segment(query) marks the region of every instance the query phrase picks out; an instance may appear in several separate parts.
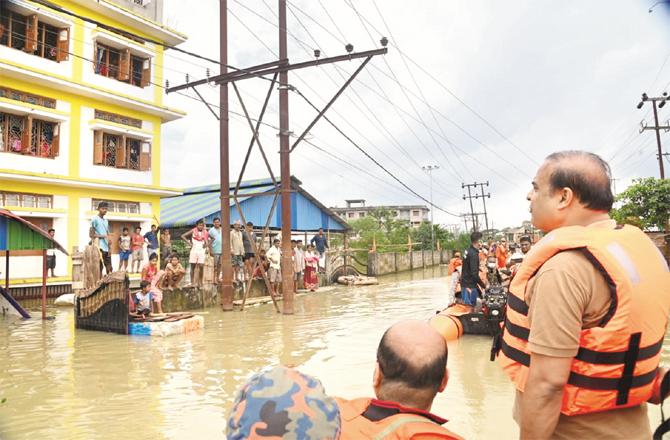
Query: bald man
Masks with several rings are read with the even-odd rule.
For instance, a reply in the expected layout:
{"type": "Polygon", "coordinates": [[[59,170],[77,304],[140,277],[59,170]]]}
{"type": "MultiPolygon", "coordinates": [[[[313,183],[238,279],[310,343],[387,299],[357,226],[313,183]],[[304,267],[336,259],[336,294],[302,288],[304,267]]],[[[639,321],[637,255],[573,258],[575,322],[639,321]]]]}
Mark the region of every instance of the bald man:
{"type": "Polygon", "coordinates": [[[564,151],[548,156],[537,172],[528,196],[533,225],[547,233],[526,255],[509,289],[507,313],[499,361],[517,389],[514,413],[522,439],[651,439],[646,403],[651,398],[661,373],[657,370],[670,307],[670,282],[667,264],[651,241],[636,227],[617,225],[608,215],[614,201],[609,166],[597,155],[581,151],[564,151]]]}
{"type": "Polygon", "coordinates": [[[373,387],[376,399],[362,398],[352,400],[336,399],[340,408],[342,423],[341,439],[462,439],[457,435],[440,426],[448,421],[430,412],[435,395],[444,390],[448,381],[447,358],[447,348],[444,338],[424,321],[403,321],[392,326],[384,334],[377,349],[377,361],[373,377],[373,387]]]}

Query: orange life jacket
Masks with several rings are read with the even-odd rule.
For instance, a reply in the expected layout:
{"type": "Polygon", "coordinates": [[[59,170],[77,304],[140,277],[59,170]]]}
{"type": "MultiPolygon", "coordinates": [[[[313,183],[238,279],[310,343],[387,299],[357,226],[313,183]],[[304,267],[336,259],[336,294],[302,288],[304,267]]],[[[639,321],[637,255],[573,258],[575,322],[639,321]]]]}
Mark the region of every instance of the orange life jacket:
{"type": "Polygon", "coordinates": [[[581,330],[579,350],[572,363],[570,376],[564,389],[561,412],[567,415],[583,414],[638,405],[649,400],[656,377],[670,308],[670,275],[666,261],[650,239],[640,230],[631,226],[611,228],[571,226],[557,229],[548,234],[529,251],[514,278],[509,290],[507,309],[499,360],[504,370],[519,390],[523,391],[527,380],[530,362],[530,356],[527,346],[529,334],[528,307],[524,300],[524,294],[529,281],[546,261],[559,252],[572,249],[581,250],[602,274],[610,288],[611,300],[609,311],[597,327],[581,330]]]}
{"type": "Polygon", "coordinates": [[[432,414],[422,411],[403,407],[395,403],[366,398],[361,398],[350,400],[336,398],[340,413],[342,424],[340,440],[354,440],[373,439],[377,440],[408,439],[443,439],[460,440],[463,439],[440,425],[447,421],[432,414]]]}

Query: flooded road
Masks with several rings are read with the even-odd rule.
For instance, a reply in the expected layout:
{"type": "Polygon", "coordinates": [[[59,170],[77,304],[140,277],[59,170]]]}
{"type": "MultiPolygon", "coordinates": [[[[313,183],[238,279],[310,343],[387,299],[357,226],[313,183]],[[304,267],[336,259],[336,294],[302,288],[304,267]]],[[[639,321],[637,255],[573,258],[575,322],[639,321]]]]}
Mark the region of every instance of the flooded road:
{"type": "MultiPolygon", "coordinates": [[[[384,330],[394,321],[410,318],[425,319],[446,304],[446,268],[435,268],[384,278],[379,286],[340,288],[297,298],[295,316],[277,315],[270,304],[225,314],[214,308],[204,310],[205,329],[198,333],[168,337],[130,337],[75,329],[72,309],[52,309],[53,321],[0,319],[0,399],[7,399],[0,407],[0,439],[42,438],[49,439],[223,439],[228,411],[235,393],[250,374],[267,365],[281,363],[297,366],[303,372],[317,376],[330,394],[349,398],[372,395],[371,381],[377,344],[384,330]]],[[[490,339],[479,336],[468,336],[450,344],[449,360],[450,378],[446,391],[438,395],[433,411],[449,419],[448,428],[468,438],[515,438],[518,432],[511,416],[513,389],[496,364],[489,362],[490,339]]],[[[657,420],[657,407],[650,411],[657,420]]],[[[666,347],[664,360],[669,360],[666,347]]]]}

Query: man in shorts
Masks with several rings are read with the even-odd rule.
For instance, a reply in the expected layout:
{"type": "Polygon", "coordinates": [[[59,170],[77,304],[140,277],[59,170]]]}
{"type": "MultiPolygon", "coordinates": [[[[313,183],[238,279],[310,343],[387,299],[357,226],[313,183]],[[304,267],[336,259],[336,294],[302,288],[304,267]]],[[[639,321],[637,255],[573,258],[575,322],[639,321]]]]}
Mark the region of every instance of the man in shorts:
{"type": "MultiPolygon", "coordinates": [[[[46,249],[47,267],[47,271],[51,273],[50,277],[55,277],[54,271],[56,263],[56,257],[54,248],[46,249]]],[[[55,231],[52,227],[48,231],[49,236],[53,239],[55,235],[55,231]]]]}
{"type": "Polygon", "coordinates": [[[98,214],[91,221],[91,226],[89,232],[90,238],[94,240],[97,239],[98,241],[97,245],[100,250],[102,257],[100,265],[102,271],[103,265],[107,274],[112,274],[112,267],[109,244],[109,225],[108,220],[104,218],[108,209],[108,203],[103,201],[98,204],[98,214]]]}
{"type": "Polygon", "coordinates": [[[254,243],[256,243],[256,236],[253,230],[253,226],[254,226],[252,222],[247,222],[245,229],[243,233],[244,256],[245,274],[245,281],[251,278],[253,272],[255,252],[254,254],[254,243]]]}
{"type": "Polygon", "coordinates": [[[206,252],[210,243],[210,238],[208,232],[205,228],[205,224],[203,220],[198,220],[195,228],[182,234],[181,238],[191,245],[191,249],[189,259],[190,269],[191,285],[199,288],[203,286],[204,267],[206,256],[206,252]]]}
{"type": "Polygon", "coordinates": [[[131,254],[131,237],[129,234],[129,230],[126,226],[122,230],[122,235],[120,235],[118,239],[119,255],[119,271],[127,271],[128,262],[131,254]]]}
{"type": "Polygon", "coordinates": [[[274,239],[272,247],[267,251],[266,256],[270,264],[270,267],[268,273],[269,281],[273,290],[272,295],[278,295],[279,291],[279,287],[282,281],[281,270],[281,260],[280,239],[274,239]]]}
{"type": "Polygon", "coordinates": [[[221,266],[222,244],[222,237],[221,222],[219,218],[213,218],[213,226],[208,231],[210,239],[210,252],[214,259],[214,284],[217,286],[221,275],[221,266]]]}

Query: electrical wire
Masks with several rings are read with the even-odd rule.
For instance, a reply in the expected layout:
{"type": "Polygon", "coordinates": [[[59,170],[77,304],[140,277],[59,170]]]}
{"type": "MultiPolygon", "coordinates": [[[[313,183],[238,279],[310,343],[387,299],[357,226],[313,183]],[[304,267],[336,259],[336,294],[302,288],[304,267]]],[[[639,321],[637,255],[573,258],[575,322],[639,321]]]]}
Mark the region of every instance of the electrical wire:
{"type": "MultiPolygon", "coordinates": [[[[61,13],[76,18],[121,35],[127,38],[141,41],[147,43],[155,44],[167,49],[172,49],[198,59],[204,60],[222,66],[221,62],[200,54],[180,48],[176,46],[170,45],[161,41],[135,35],[128,31],[114,26],[108,25],[92,18],[79,14],[45,0],[31,0],[32,2],[61,13]]],[[[245,69],[226,64],[226,68],[245,73],[250,73],[245,69]]],[[[262,77],[258,77],[268,81],[272,81],[270,78],[262,77]]]]}
{"type": "MultiPolygon", "coordinates": [[[[510,166],[515,167],[515,165],[508,161],[502,156],[475,137],[461,126],[443,114],[433,107],[437,114],[449,122],[476,142],[483,146],[486,149],[501,160],[507,162],[510,166]]],[[[499,172],[486,164],[479,161],[462,149],[457,148],[460,152],[498,176],[504,180],[511,184],[516,184],[515,183],[499,172]]],[[[280,28],[277,24],[269,20],[245,5],[238,0],[235,0],[239,5],[267,23],[278,29],[280,28]]],[[[291,2],[287,0],[287,4],[291,4],[297,9],[312,20],[316,22],[322,29],[326,30],[330,34],[335,36],[322,25],[291,2]]],[[[304,48],[309,46],[308,44],[298,38],[292,33],[287,30],[287,34],[297,41],[304,48]]],[[[359,81],[360,84],[380,96],[377,92],[364,83],[359,81]]],[[[403,113],[420,123],[416,118],[400,108],[403,113]]],[[[307,87],[314,92],[318,96],[320,95],[307,84],[307,87]]],[[[389,100],[388,102],[395,108],[399,107],[389,100]]],[[[528,174],[527,172],[517,169],[521,174],[528,174]]],[[[407,89],[404,85],[400,83],[401,87],[407,89]]],[[[358,131],[357,129],[349,124],[354,130],[358,131]]],[[[435,131],[429,128],[433,133],[437,133],[435,131]]],[[[380,151],[382,151],[379,148],[375,147],[380,151]]],[[[387,77],[389,76],[383,72],[382,71],[387,77]]],[[[335,66],[336,69],[340,67],[335,66]]]]}
{"type": "MultiPolygon", "coordinates": [[[[403,94],[421,123],[425,128],[439,152],[440,152],[456,176],[463,182],[464,180],[462,176],[454,166],[449,158],[448,158],[443,149],[439,144],[421,115],[405,90],[401,88],[403,94]]],[[[357,8],[350,2],[348,2],[350,7],[353,9],[367,34],[374,44],[374,38],[370,32],[357,8]]],[[[383,60],[387,68],[396,81],[396,82],[400,82],[390,65],[386,57],[383,60]]],[[[426,101],[425,97],[413,76],[412,77],[416,86],[419,91],[424,102],[426,101]]],[[[383,91],[383,89],[377,80],[371,75],[380,90],[383,91]]],[[[455,151],[451,145],[451,141],[447,139],[447,143],[451,146],[454,155],[455,151]]],[[[406,124],[412,133],[415,134],[413,130],[409,126],[403,118],[403,120],[406,124]]],[[[441,127],[435,118],[436,125],[441,129],[441,127]]],[[[417,138],[420,142],[426,148],[424,144],[420,140],[417,135],[417,138]]],[[[431,113],[435,119],[434,114],[431,109],[431,113]]],[[[383,92],[386,97],[388,97],[385,92],[383,92]]],[[[463,167],[467,169],[463,163],[462,162],[463,167]]]]}
{"type": "MultiPolygon", "coordinates": [[[[323,118],[336,130],[355,147],[387,174],[417,197],[437,209],[445,213],[456,217],[460,217],[460,214],[456,214],[440,207],[419,194],[407,185],[395,175],[387,169],[360,146],[326,116],[324,114],[323,118]]],[[[298,90],[295,92],[304,99],[317,113],[319,110],[309,99],[298,90]]]]}
{"type": "MultiPolygon", "coordinates": [[[[377,127],[383,135],[386,135],[393,145],[407,158],[416,165],[419,170],[421,166],[416,160],[402,145],[387,128],[378,117],[356,91],[353,85],[349,85],[350,89],[366,109],[367,113],[362,111],[354,101],[348,96],[347,97],[352,104],[369,120],[368,114],[372,116],[378,124],[377,127]]],[[[301,26],[302,26],[308,35],[314,42],[316,45],[316,40],[309,30],[295,13],[290,6],[287,6],[288,9],[301,26]]],[[[324,68],[323,72],[330,80],[333,84],[337,85],[337,83],[324,68]]],[[[337,71],[340,75],[344,80],[344,76],[338,68],[337,71]]]]}
{"type": "MultiPolygon", "coordinates": [[[[352,124],[347,121],[349,119],[338,113],[335,109],[331,109],[331,111],[344,120],[353,129],[378,151],[383,155],[391,162],[398,166],[401,170],[406,171],[404,167],[396,162],[381,149],[372,142],[352,124]]],[[[278,29],[280,28],[277,24],[272,22],[261,15],[257,12],[250,9],[250,8],[236,0],[239,5],[257,17],[275,27],[278,29]]],[[[302,48],[309,54],[310,45],[297,37],[294,33],[287,31],[287,35],[299,43],[302,48]]],[[[294,74],[306,87],[321,99],[324,100],[322,96],[312,87],[307,82],[302,80],[297,74],[294,74]]],[[[357,95],[354,89],[350,86],[351,89],[358,98],[367,109],[370,114],[376,116],[361,97],[357,95]]],[[[355,107],[360,111],[362,115],[369,119],[368,115],[360,109],[356,103],[347,96],[355,107]]],[[[265,0],[263,2],[273,15],[277,15],[267,3],[265,0]]],[[[416,163],[419,168],[421,166],[403,149],[409,159],[416,163]]],[[[337,85],[337,82],[324,71],[326,75],[333,83],[337,85]]],[[[260,38],[248,27],[246,27],[258,40],[260,38]]],[[[449,197],[458,197],[452,193],[447,195],[449,197]]],[[[435,192],[441,192],[443,191],[437,190],[435,192]]],[[[271,49],[267,48],[273,53],[274,53],[271,49]]]]}
{"type": "MultiPolygon", "coordinates": [[[[478,112],[457,95],[441,81],[429,72],[398,47],[394,42],[389,43],[403,56],[413,64],[421,71],[434,81],[462,105],[497,134],[504,140],[512,146],[534,164],[539,166],[539,163],[535,160],[527,153],[512,141],[505,135],[487,119],[478,112]]],[[[378,29],[368,20],[363,15],[363,18],[371,28],[381,35],[378,29]]]]}
{"type": "MultiPolygon", "coordinates": [[[[459,124],[449,118],[428,102],[423,102],[442,118],[451,124],[468,137],[483,147],[492,154],[510,165],[523,175],[528,175],[528,172],[520,169],[510,162],[496,151],[477,138],[459,124]]],[[[457,150],[471,159],[476,163],[484,167],[504,180],[511,184],[516,184],[493,168],[482,162],[476,159],[466,151],[454,145],[457,150]]],[[[393,108],[397,109],[418,123],[422,122],[397,105],[360,80],[358,83],[389,103],[393,108]]],[[[383,71],[370,63],[371,68],[376,70],[388,78],[397,83],[400,88],[406,91],[418,99],[422,99],[404,85],[383,71]]],[[[324,26],[289,0],[287,0],[287,4],[290,4],[300,12],[314,22],[323,29],[329,31],[324,26]]],[[[448,142],[450,140],[435,131],[434,129],[428,128],[429,131],[448,142]]],[[[261,16],[263,20],[278,28],[279,26],[261,16]]],[[[338,39],[332,32],[327,32],[331,35],[338,39]]],[[[340,69],[336,65],[335,69],[340,69]]]]}

